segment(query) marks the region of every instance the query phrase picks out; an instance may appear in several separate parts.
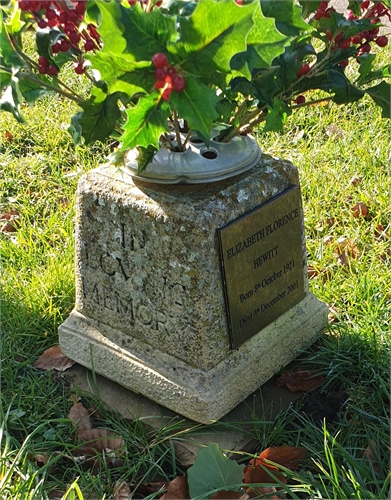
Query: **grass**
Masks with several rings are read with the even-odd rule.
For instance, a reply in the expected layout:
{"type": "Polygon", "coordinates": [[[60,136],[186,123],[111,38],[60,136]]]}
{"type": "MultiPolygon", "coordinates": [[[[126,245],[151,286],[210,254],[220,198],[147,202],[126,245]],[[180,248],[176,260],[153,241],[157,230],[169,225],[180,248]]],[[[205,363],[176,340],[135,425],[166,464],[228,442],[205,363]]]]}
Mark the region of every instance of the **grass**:
{"type": "MultiPolygon", "coordinates": [[[[319,273],[310,280],[311,290],[331,307],[331,324],[316,346],[302,355],[307,364],[326,377],[326,384],[275,417],[259,414],[246,424],[245,431],[257,440],[261,449],[271,446],[290,445],[306,447],[310,453],[304,465],[296,472],[287,471],[290,498],[386,498],[390,487],[389,378],[390,356],[390,257],[388,236],[377,234],[380,223],[390,234],[389,161],[390,127],[369,99],[343,108],[324,105],[298,110],[288,123],[284,134],[258,134],[259,145],[266,152],[292,161],[299,168],[304,206],[309,264],[319,273]],[[345,264],[338,263],[338,238],[346,238],[350,245],[345,264]],[[352,206],[363,201],[369,206],[370,218],[353,217],[352,206]],[[316,406],[318,402],[336,406],[332,418],[321,418],[316,406]],[[356,175],[360,183],[350,182],[356,175]]],[[[83,173],[97,166],[111,146],[100,145],[75,151],[65,129],[73,106],[56,98],[46,98],[34,109],[23,109],[29,126],[21,126],[4,113],[0,115],[1,142],[0,147],[0,213],[18,211],[20,217],[14,233],[0,233],[1,255],[1,363],[0,492],[1,499],[20,498],[66,498],[112,498],[116,482],[138,483],[172,479],[185,471],[176,457],[172,442],[202,432],[202,427],[188,431],[178,422],[163,422],[160,429],[152,430],[140,420],[129,421],[103,407],[102,402],[91,396],[81,395],[85,406],[95,405],[102,416],[101,425],[121,435],[125,441],[125,453],[116,461],[98,453],[93,466],[71,458],[76,446],[72,424],[68,418],[71,388],[67,375],[41,371],[33,367],[34,362],[45,349],[57,343],[57,327],[72,310],[74,298],[73,224],[75,193],[78,180],[83,173]]],[[[229,426],[218,423],[214,426],[218,432],[229,432],[229,426]]],[[[230,427],[241,428],[239,422],[230,427]]]]}

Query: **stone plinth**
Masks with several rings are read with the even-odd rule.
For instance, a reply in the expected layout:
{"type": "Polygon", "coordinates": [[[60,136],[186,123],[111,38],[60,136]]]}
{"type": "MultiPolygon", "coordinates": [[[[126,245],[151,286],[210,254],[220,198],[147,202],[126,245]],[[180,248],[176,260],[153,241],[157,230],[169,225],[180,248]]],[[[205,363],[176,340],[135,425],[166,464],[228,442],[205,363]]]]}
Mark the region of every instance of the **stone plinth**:
{"type": "Polygon", "coordinates": [[[291,163],[265,156],[247,173],[224,182],[195,186],[159,186],[140,182],[112,167],[104,166],[90,172],[79,181],[76,228],[77,269],[76,305],[71,315],[59,329],[61,349],[66,355],[100,374],[189,418],[203,423],[218,420],[313,342],[317,333],[327,324],[327,307],[308,292],[304,232],[302,228],[305,296],[302,300],[236,349],[231,351],[216,230],[235,220],[299,182],[297,170],[291,163]]]}

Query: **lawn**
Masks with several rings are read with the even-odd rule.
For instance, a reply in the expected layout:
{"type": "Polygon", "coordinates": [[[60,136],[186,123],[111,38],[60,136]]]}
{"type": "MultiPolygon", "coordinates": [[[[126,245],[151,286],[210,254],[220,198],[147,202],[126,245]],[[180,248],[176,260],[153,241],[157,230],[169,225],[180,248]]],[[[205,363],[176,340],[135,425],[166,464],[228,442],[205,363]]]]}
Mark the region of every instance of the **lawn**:
{"type": "MultiPolygon", "coordinates": [[[[389,123],[369,99],[344,107],[336,107],[326,103],[296,110],[282,133],[255,134],[263,151],[290,160],[299,168],[304,205],[311,292],[330,306],[330,324],[314,348],[303,354],[306,365],[326,378],[323,386],[301,398],[295,405],[271,419],[266,415],[255,415],[247,428],[259,444],[254,454],[270,446],[301,446],[309,451],[297,471],[286,471],[288,498],[387,498],[390,486],[389,379],[390,355],[390,261],[389,146],[391,137],[389,123]],[[335,410],[326,416],[320,409],[325,402],[335,410]]],[[[0,115],[1,144],[0,149],[1,337],[0,495],[2,499],[27,498],[113,498],[116,485],[124,482],[128,485],[170,480],[184,473],[184,467],[176,458],[172,443],[183,424],[164,421],[160,429],[152,431],[141,420],[128,421],[115,412],[106,410],[98,399],[81,395],[84,407],[98,409],[100,427],[110,429],[124,440],[124,451],[114,459],[102,451],[87,461],[78,458],[73,422],[67,416],[76,398],[66,373],[34,369],[34,363],[44,350],[58,343],[57,328],[72,310],[74,299],[74,251],[73,228],[75,193],[78,180],[83,173],[101,164],[112,149],[111,144],[75,149],[67,132],[68,119],[74,111],[72,105],[56,97],[44,98],[34,109],[22,109],[28,125],[19,125],[6,112],[0,115]]],[[[77,76],[69,76],[71,85],[78,85],[77,76]]],[[[144,492],[142,497],[154,498],[157,493],[144,492]]],[[[239,461],[245,463],[252,457],[243,454],[239,461]]],[[[179,435],[183,440],[194,431],[190,430],[179,435]]],[[[388,56],[387,49],[383,49],[384,61],[388,56]]]]}

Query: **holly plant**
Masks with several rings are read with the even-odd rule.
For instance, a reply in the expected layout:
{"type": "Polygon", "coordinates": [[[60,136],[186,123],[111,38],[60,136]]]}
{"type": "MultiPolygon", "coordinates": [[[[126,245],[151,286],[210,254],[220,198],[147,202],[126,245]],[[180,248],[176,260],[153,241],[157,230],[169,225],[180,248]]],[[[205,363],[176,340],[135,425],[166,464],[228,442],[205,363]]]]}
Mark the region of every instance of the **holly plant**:
{"type": "Polygon", "coordinates": [[[391,20],[390,0],[361,2],[350,0],[347,13],[339,13],[325,1],[309,0],[276,0],[109,0],[1,1],[0,74],[2,91],[0,110],[11,112],[18,121],[23,122],[21,107],[24,100],[31,105],[45,94],[55,92],[76,102],[80,110],[71,120],[69,130],[76,144],[91,143],[113,137],[119,142],[119,151],[138,148],[139,171],[144,169],[161,147],[183,152],[189,139],[194,133],[208,144],[214,129],[215,140],[225,142],[249,133],[263,122],[263,131],[281,130],[292,110],[322,101],[345,104],[359,100],[367,93],[381,108],[383,117],[390,118],[390,67],[376,66],[376,46],[385,47],[388,43],[388,31],[380,31],[384,18],[391,20]],[[77,75],[73,87],[60,79],[63,68],[71,65],[77,75]],[[315,88],[323,92],[317,100],[308,97],[315,88]],[[87,97],[79,92],[79,88],[89,89],[87,97]],[[35,46],[31,49],[31,33],[35,35],[35,46]],[[81,86],[77,79],[86,79],[86,84],[81,86]]]}

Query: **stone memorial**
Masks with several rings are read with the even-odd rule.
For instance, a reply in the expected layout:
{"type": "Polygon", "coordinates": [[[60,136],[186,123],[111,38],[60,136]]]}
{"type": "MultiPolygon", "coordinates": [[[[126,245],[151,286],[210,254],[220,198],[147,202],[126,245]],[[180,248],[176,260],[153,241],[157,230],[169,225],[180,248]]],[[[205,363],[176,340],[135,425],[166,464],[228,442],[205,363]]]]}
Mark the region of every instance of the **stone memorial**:
{"type": "Polygon", "coordinates": [[[91,171],[80,179],[77,196],[76,241],[76,304],[70,316],[59,328],[61,350],[70,358],[125,387],[193,420],[206,424],[221,418],[310,345],[327,322],[327,306],[308,291],[304,228],[298,172],[291,163],[262,154],[256,165],[248,171],[226,180],[194,185],[165,185],[142,181],[125,170],[106,165],[91,171]]]}

